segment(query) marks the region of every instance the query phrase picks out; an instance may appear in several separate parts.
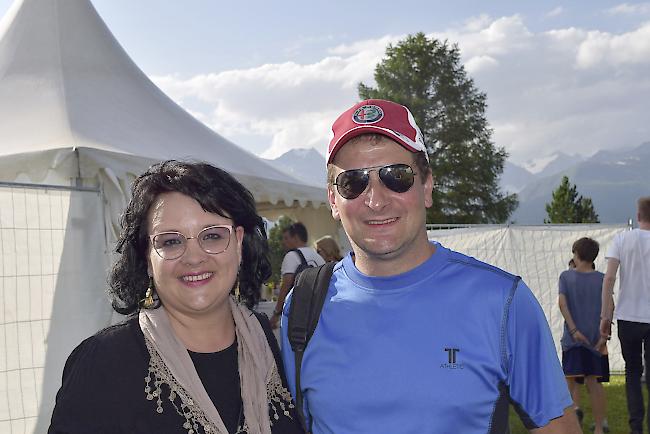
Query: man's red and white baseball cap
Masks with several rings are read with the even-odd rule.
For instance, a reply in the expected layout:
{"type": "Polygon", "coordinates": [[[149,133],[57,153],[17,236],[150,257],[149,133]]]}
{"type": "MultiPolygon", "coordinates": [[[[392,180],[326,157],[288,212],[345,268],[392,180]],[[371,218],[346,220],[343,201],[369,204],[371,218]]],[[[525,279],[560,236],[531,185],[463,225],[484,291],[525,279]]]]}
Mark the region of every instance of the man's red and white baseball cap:
{"type": "Polygon", "coordinates": [[[328,148],[327,157],[327,164],[331,163],[337,151],[349,140],[362,134],[375,133],[383,135],[395,141],[411,152],[418,152],[423,151],[428,161],[428,155],[424,142],[424,138],[411,113],[407,107],[390,101],[377,99],[371,99],[359,102],[339,116],[332,126],[331,137],[328,148]]]}

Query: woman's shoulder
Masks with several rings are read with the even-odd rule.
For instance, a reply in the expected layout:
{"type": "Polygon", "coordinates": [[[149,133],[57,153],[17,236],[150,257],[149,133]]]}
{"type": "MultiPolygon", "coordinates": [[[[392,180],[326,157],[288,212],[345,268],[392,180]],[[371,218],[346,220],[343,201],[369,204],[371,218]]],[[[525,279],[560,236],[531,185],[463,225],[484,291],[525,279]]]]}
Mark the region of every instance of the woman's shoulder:
{"type": "Polygon", "coordinates": [[[138,339],[138,335],[142,336],[137,316],[130,316],[122,321],[100,330],[93,335],[83,341],[80,345],[93,346],[104,346],[123,345],[129,341],[138,339]]]}
{"type": "Polygon", "coordinates": [[[93,369],[98,367],[97,365],[115,366],[114,362],[123,358],[125,354],[130,353],[138,347],[142,347],[146,351],[144,344],[144,339],[138,323],[137,317],[131,317],[119,323],[109,326],[82,341],[72,352],[68,358],[64,370],[64,377],[73,366],[81,364],[93,369]]]}

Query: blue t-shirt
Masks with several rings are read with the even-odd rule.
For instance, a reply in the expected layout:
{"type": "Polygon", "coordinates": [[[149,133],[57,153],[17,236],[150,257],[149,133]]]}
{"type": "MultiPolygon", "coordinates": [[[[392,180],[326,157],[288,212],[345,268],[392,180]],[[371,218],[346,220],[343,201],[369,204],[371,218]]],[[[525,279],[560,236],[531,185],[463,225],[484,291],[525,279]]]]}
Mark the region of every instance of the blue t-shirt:
{"type": "MultiPolygon", "coordinates": [[[[565,295],[569,311],[579,331],[592,343],[591,347],[585,347],[600,355],[593,347],[601,337],[599,329],[602,298],[603,273],[597,271],[587,272],[579,272],[572,269],[562,272],[559,278],[559,293],[565,295]]],[[[562,350],[566,351],[584,344],[574,341],[565,322],[563,335],[561,339],[562,350]]]]}
{"type": "MultiPolygon", "coordinates": [[[[313,434],[399,433],[478,434],[506,432],[509,400],[513,401],[528,428],[544,426],[552,419],[561,416],[571,401],[546,319],[540,306],[525,284],[504,271],[436,245],[437,250],[425,263],[403,274],[385,277],[373,277],[362,274],[355,266],[350,255],[336,265],[319,323],[304,355],[301,380],[306,406],[313,421],[313,434]]],[[[285,305],[282,321],[282,351],[290,388],[295,392],[294,355],[288,342],[286,326],[290,297],[285,305]]]]}

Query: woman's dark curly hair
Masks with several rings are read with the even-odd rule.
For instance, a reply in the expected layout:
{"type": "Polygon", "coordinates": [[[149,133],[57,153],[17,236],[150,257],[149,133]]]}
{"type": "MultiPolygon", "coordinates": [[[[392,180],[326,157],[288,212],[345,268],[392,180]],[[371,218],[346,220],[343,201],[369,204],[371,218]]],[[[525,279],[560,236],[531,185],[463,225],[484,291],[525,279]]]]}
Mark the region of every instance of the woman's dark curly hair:
{"type": "Polygon", "coordinates": [[[232,176],[223,170],[203,162],[187,162],[171,160],[155,164],[135,180],[132,186],[132,197],[121,219],[121,232],[115,251],[120,254],[109,275],[109,292],[114,310],[122,314],[130,314],[140,310],[139,302],[144,298],[149,284],[147,253],[149,240],[147,216],[150,208],[160,194],[168,192],[178,192],[193,198],[201,205],[204,210],[233,220],[235,226],[242,226],[244,230],[242,249],[242,261],[238,275],[240,299],[251,309],[260,299],[260,286],[271,275],[271,269],[264,221],[257,213],[253,196],[247,189],[232,176]]]}

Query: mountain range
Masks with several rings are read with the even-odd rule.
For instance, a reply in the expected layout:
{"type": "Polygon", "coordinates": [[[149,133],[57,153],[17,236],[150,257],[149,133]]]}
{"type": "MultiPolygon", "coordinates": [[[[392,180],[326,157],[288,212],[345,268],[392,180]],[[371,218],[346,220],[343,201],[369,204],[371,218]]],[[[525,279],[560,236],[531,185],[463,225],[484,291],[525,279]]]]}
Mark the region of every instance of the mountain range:
{"type": "MultiPolygon", "coordinates": [[[[559,185],[563,176],[568,176],[571,183],[575,184],[580,195],[591,198],[595,209],[601,223],[627,223],[629,219],[636,219],[636,201],[639,197],[650,195],[650,141],[633,148],[610,151],[599,151],[589,158],[579,157],[575,158],[564,156],[553,161],[558,161],[557,166],[549,168],[550,164],[542,171],[533,175],[525,184],[518,184],[519,205],[509,220],[519,224],[542,224],[546,215],[545,204],[551,202],[553,192],[559,185]]],[[[514,183],[506,176],[505,169],[501,180],[503,189],[507,190],[503,181],[514,183]]],[[[521,173],[515,169],[511,172],[521,177],[521,173]]]]}
{"type": "Polygon", "coordinates": [[[313,148],[307,149],[293,149],[275,159],[266,159],[264,160],[277,169],[288,174],[297,179],[308,184],[320,187],[326,187],[326,166],[325,157],[313,148]]]}
{"type": "MultiPolygon", "coordinates": [[[[591,198],[601,223],[621,224],[636,217],[636,201],[639,197],[650,195],[650,141],[633,148],[611,151],[599,151],[590,157],[557,153],[520,165],[506,161],[500,181],[501,191],[517,193],[519,198],[519,205],[509,220],[517,224],[542,224],[546,216],[545,205],[551,201],[553,192],[559,185],[563,175],[568,176],[571,183],[575,184],[580,195],[591,198]]],[[[325,159],[317,150],[311,149],[294,149],[273,160],[267,160],[271,165],[308,184],[318,186],[325,186],[326,180],[325,159]]]]}

